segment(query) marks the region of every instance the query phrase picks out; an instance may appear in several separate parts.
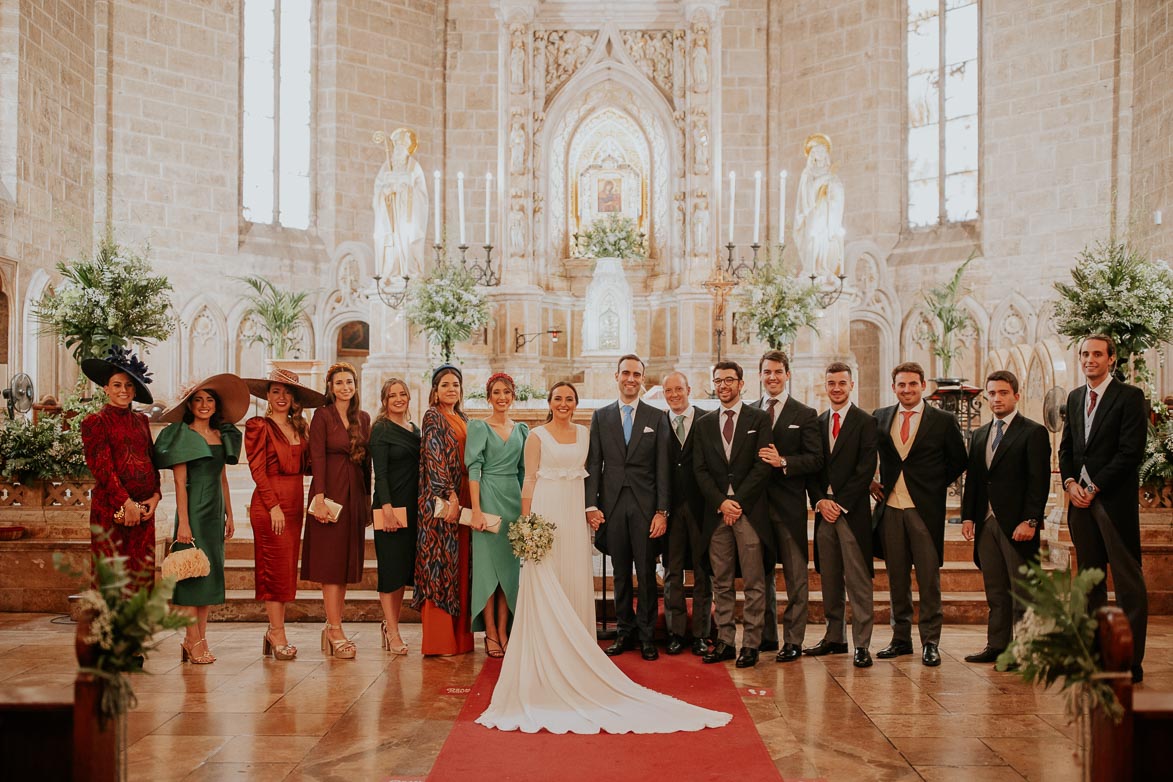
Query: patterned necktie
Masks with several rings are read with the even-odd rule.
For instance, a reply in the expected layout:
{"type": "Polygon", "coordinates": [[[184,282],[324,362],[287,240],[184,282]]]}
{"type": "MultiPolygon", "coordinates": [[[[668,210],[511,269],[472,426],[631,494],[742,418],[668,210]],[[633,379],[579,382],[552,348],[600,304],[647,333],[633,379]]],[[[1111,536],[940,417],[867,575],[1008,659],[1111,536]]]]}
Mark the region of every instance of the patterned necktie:
{"type": "Polygon", "coordinates": [[[1087,416],[1091,417],[1096,407],[1098,396],[1097,392],[1089,389],[1089,403],[1087,411],[1087,416]]]}
{"type": "Polygon", "coordinates": [[[1004,433],[1005,421],[1000,419],[995,421],[995,432],[991,451],[996,452],[1002,440],[1004,433]]]}
{"type": "Polygon", "coordinates": [[[901,440],[902,444],[907,444],[910,436],[910,420],[916,411],[900,411],[903,418],[900,431],[901,440]]]}
{"type": "Polygon", "coordinates": [[[770,415],[772,426],[776,421],[775,411],[778,401],[776,398],[772,398],[767,401],[767,410],[770,415]]]}
{"type": "Polygon", "coordinates": [[[684,426],[684,421],[685,417],[682,413],[675,416],[674,423],[674,427],[675,433],[681,445],[683,445],[686,438],[686,434],[684,426]]]}
{"type": "Polygon", "coordinates": [[[629,444],[632,432],[632,418],[633,408],[629,405],[622,406],[623,413],[622,424],[625,444],[629,444]]]}
{"type": "Polygon", "coordinates": [[[832,438],[836,440],[839,435],[841,425],[840,420],[840,412],[833,412],[832,431],[832,438]]]}
{"type": "Polygon", "coordinates": [[[723,428],[723,435],[727,444],[731,445],[732,443],[734,432],[734,423],[733,419],[734,415],[734,410],[725,410],[726,419],[723,428]]]}

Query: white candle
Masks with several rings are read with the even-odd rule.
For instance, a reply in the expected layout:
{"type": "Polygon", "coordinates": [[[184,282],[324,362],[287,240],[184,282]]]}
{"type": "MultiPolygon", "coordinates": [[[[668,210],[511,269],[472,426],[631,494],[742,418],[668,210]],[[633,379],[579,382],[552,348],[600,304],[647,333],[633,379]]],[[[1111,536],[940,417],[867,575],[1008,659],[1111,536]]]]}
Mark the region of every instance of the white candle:
{"type": "Polygon", "coordinates": [[[441,217],[440,204],[441,172],[435,169],[433,176],[434,184],[433,202],[434,220],[434,244],[441,244],[441,217]]]}
{"type": "Polygon", "coordinates": [[[731,245],[734,241],[734,226],[735,204],[735,180],[736,176],[734,171],[730,169],[729,176],[729,213],[728,240],[731,245]]]}
{"type": "Polygon", "coordinates": [[[780,175],[779,208],[778,216],[777,237],[778,244],[783,244],[785,235],[785,226],[787,177],[788,175],[786,170],[781,170],[780,175]]]}
{"type": "Polygon", "coordinates": [[[752,241],[755,245],[759,243],[761,197],[762,172],[759,170],[754,172],[754,209],[752,241]]]}
{"type": "Polygon", "coordinates": [[[458,212],[459,234],[459,244],[462,246],[466,244],[465,225],[464,196],[464,173],[459,171],[457,176],[458,190],[458,212]]]}
{"type": "Polygon", "coordinates": [[[486,213],[484,245],[491,245],[491,196],[493,176],[490,172],[486,172],[485,207],[486,213]]]}

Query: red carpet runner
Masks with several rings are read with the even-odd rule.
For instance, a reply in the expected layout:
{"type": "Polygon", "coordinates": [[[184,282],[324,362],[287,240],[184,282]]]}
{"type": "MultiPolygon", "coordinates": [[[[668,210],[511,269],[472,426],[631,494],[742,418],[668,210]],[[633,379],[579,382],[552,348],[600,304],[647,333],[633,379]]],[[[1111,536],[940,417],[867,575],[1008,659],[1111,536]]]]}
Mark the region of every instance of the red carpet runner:
{"type": "Polygon", "coordinates": [[[480,726],[473,721],[488,707],[500,669],[500,660],[487,660],[427,779],[431,782],[475,782],[479,780],[556,780],[563,782],[641,779],[689,780],[780,779],[774,765],[724,665],[704,665],[689,652],[672,658],[663,654],[657,662],[644,662],[636,651],[614,658],[621,669],[637,683],[696,705],[733,714],[733,720],[723,728],[675,734],[600,734],[592,735],[504,732],[480,726]]]}

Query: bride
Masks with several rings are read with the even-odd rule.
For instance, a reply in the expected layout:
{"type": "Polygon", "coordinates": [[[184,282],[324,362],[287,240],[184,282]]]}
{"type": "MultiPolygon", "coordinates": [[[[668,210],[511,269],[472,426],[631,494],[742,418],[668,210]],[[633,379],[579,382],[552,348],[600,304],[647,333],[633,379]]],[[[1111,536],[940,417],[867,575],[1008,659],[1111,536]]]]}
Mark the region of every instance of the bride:
{"type": "Polygon", "coordinates": [[[522,494],[522,515],[532,511],[557,524],[552,547],[540,562],[524,562],[516,605],[514,629],[489,708],[475,721],[487,727],[531,733],[544,729],[552,733],[666,733],[724,726],[732,715],[697,707],[637,685],[625,676],[602,651],[596,641],[590,529],[584,514],[584,468],[588,447],[588,429],[571,422],[579,399],[574,385],[560,381],[549,392],[550,417],[545,425],[533,429],[525,444],[525,481],[522,494]]]}

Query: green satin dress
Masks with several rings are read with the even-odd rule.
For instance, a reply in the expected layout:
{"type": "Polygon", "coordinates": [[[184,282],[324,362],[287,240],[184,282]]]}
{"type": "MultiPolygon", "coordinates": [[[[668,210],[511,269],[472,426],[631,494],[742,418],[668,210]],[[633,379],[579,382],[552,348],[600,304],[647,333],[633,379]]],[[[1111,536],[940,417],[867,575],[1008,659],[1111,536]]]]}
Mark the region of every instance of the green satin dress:
{"type": "Polygon", "coordinates": [[[471,626],[473,631],[484,630],[484,606],[499,585],[505,595],[510,613],[510,625],[515,607],[520,577],[520,563],[513,553],[508,536],[508,526],[520,516],[521,502],[521,485],[525,477],[524,444],[530,430],[525,423],[516,423],[505,441],[483,420],[471,420],[468,425],[465,459],[470,481],[478,481],[481,512],[502,516],[502,522],[498,533],[472,530],[472,596],[470,604],[474,613],[471,626]]]}
{"type": "MultiPolygon", "coordinates": [[[[207,555],[211,568],[208,576],[182,580],[176,584],[172,600],[174,605],[191,606],[219,605],[225,603],[225,542],[226,512],[221,480],[221,475],[226,464],[238,464],[243,437],[235,425],[223,424],[220,428],[222,445],[212,445],[186,424],[179,422],[168,426],[160,432],[155,444],[155,465],[162,469],[185,463],[187,467],[186,483],[189,520],[195,545],[207,555]]],[[[173,536],[177,533],[179,520],[177,512],[173,536]]],[[[173,550],[180,550],[185,547],[178,543],[173,550]]]]}

